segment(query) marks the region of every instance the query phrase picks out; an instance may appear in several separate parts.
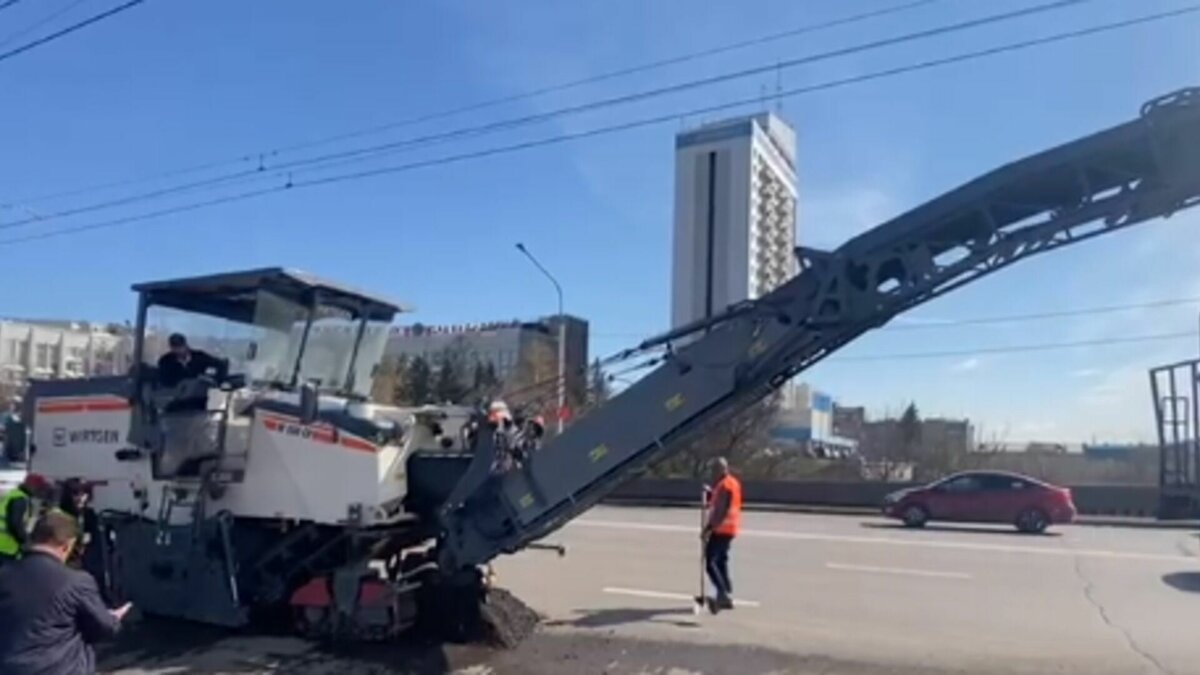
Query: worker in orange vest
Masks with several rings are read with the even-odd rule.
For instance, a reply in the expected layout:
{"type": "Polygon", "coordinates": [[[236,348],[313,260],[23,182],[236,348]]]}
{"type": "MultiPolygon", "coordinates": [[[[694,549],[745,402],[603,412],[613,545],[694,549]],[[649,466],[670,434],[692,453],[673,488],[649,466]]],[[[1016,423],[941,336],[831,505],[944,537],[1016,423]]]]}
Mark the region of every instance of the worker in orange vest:
{"type": "Polygon", "coordinates": [[[728,563],[730,546],[739,532],[742,506],[742,488],[740,482],[730,471],[726,458],[717,458],[713,463],[714,483],[709,492],[708,505],[708,517],[702,533],[705,544],[704,548],[706,569],[716,591],[716,599],[708,605],[714,614],[721,609],[733,609],[732,586],[728,563]]]}

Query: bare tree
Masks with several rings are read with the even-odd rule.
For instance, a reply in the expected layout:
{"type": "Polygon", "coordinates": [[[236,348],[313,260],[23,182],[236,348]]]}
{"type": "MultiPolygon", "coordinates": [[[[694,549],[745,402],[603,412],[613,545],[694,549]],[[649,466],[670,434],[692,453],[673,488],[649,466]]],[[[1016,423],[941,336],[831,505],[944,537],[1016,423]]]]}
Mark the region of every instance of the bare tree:
{"type": "Polygon", "coordinates": [[[706,478],[711,461],[717,457],[725,456],[736,470],[741,470],[750,465],[751,460],[759,456],[767,449],[771,429],[778,411],[779,401],[774,396],[755,404],[733,417],[708,428],[684,450],[655,467],[655,473],[662,476],[706,478]]]}
{"type": "Polygon", "coordinates": [[[409,364],[407,356],[401,355],[397,357],[386,356],[380,364],[378,371],[373,384],[371,395],[372,400],[381,404],[394,405],[406,404],[408,397],[406,387],[407,370],[409,364]]]}
{"type": "Polygon", "coordinates": [[[529,414],[539,414],[549,417],[555,414],[558,374],[557,353],[553,345],[539,341],[531,344],[523,353],[514,371],[505,381],[501,395],[511,408],[520,409],[529,414]]]}

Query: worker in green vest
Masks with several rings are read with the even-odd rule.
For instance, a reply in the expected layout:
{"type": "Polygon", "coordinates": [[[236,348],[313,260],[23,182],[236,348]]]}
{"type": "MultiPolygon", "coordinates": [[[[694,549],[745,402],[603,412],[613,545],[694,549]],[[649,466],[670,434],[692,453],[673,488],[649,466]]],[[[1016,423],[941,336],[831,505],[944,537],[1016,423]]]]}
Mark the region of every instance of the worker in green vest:
{"type": "Polygon", "coordinates": [[[38,514],[35,500],[46,501],[53,495],[53,484],[44,477],[37,474],[28,474],[20,486],[0,497],[0,567],[17,559],[20,555],[32,523],[38,514]]]}

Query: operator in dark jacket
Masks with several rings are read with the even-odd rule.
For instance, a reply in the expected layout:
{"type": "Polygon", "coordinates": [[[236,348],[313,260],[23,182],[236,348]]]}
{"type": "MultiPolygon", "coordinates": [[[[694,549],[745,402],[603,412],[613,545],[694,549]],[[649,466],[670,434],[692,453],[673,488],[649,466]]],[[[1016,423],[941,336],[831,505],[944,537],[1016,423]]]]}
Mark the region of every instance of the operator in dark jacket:
{"type": "Polygon", "coordinates": [[[168,337],[169,351],[161,356],[158,362],[158,380],[161,387],[172,387],[187,379],[200,377],[212,368],[219,378],[224,377],[226,366],[225,362],[201,350],[190,348],[185,335],[174,333],[168,337]]]}
{"type": "Polygon", "coordinates": [[[117,610],[108,610],[100,599],[95,582],[89,574],[68,568],[64,563],[78,538],[78,525],[72,517],[55,509],[42,516],[35,525],[22,558],[0,570],[0,671],[5,675],[91,675],[95,673],[95,659],[92,644],[115,636],[122,620],[130,608],[129,603],[117,610]]]}

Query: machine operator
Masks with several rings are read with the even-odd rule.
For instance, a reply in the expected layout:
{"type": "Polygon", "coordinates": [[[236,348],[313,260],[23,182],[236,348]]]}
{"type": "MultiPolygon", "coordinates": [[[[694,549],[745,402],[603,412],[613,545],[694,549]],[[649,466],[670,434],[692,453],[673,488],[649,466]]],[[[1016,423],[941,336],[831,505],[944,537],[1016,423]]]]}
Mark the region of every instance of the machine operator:
{"type": "Polygon", "coordinates": [[[158,360],[158,381],[162,387],[174,387],[184,380],[197,378],[205,374],[211,369],[219,376],[224,376],[225,362],[201,350],[193,349],[189,346],[186,337],[178,332],[168,337],[169,351],[158,360]]]}

